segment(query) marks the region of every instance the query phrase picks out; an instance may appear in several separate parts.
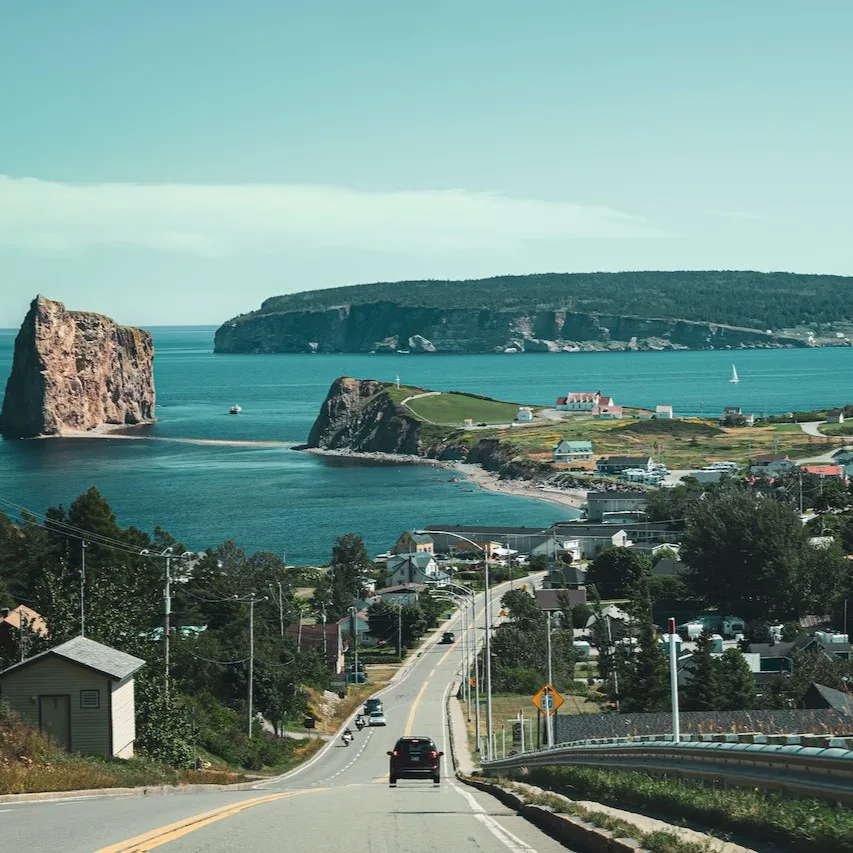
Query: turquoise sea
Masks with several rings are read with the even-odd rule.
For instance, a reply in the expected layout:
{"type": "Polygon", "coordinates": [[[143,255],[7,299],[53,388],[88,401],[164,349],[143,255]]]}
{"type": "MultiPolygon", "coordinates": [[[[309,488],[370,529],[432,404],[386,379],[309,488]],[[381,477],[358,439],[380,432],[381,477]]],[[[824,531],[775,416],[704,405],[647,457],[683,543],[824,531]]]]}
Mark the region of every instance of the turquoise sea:
{"type": "MultiPolygon", "coordinates": [[[[232,538],[249,552],[262,549],[286,554],[290,563],[326,562],[335,536],[351,531],[360,533],[373,553],[387,549],[403,529],[431,524],[545,525],[568,516],[566,508],[540,501],[486,492],[465,482],[451,483],[449,473],[429,466],[368,464],[295,452],[286,445],[303,443],[332,381],[340,375],[391,380],[442,390],[463,390],[525,403],[546,404],[570,390],[600,390],[626,405],[672,404],[676,414],[718,414],[724,405],[738,405],[759,414],[853,402],[853,349],[506,355],[213,355],[213,327],[152,328],[156,348],[157,424],[139,431],[147,440],[69,439],[0,442],[0,507],[13,517],[20,507],[42,512],[50,505],[66,504],[92,484],[110,500],[120,522],[150,530],[158,523],[195,550],[232,538]],[[195,443],[209,441],[287,442],[255,446],[195,443]],[[731,363],[736,363],[741,383],[730,385],[731,363]],[[235,402],[244,408],[238,417],[226,413],[235,402]]],[[[3,382],[10,371],[15,330],[0,330],[0,376],[3,382]]]]}

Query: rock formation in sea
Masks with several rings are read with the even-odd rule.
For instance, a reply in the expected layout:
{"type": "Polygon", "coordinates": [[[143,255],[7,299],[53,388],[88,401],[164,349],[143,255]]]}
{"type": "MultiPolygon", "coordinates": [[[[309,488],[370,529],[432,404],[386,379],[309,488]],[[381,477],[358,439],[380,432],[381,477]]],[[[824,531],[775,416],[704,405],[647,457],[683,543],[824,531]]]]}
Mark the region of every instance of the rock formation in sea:
{"type": "Polygon", "coordinates": [[[415,417],[392,398],[390,384],[375,380],[340,377],[333,382],[310,432],[306,447],[312,449],[347,450],[357,454],[381,453],[451,461],[467,461],[508,478],[534,479],[551,473],[550,466],[535,462],[522,455],[518,455],[511,445],[491,436],[475,439],[464,439],[462,429],[432,425],[415,417]]]}
{"type": "Polygon", "coordinates": [[[155,406],[153,367],[154,350],[150,333],[136,328],[120,326],[109,318],[92,312],[68,311],[62,303],[39,296],[32,303],[16,338],[12,370],[7,382],[0,420],[0,431],[7,438],[58,436],[68,432],[90,431],[104,425],[129,426],[153,422],[155,406]]]}

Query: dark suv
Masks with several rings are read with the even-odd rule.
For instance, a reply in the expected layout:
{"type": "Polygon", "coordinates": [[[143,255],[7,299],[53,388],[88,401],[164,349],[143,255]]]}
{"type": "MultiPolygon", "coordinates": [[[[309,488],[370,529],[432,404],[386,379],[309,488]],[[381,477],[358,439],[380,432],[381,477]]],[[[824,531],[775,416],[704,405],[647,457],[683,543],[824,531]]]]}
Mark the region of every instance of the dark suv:
{"type": "Polygon", "coordinates": [[[403,737],[398,740],[393,750],[387,753],[390,757],[389,782],[391,786],[396,785],[398,779],[413,778],[431,778],[437,785],[440,781],[440,759],[443,753],[437,750],[436,745],[430,737],[403,737]]]}

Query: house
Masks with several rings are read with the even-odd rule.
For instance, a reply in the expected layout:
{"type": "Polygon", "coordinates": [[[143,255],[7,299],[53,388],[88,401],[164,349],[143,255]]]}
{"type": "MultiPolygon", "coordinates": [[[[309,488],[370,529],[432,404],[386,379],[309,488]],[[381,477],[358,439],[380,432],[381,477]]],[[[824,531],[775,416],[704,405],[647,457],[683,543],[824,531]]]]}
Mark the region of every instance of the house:
{"type": "Polygon", "coordinates": [[[555,406],[556,410],[567,411],[586,411],[591,412],[601,399],[601,390],[593,392],[570,392],[564,397],[558,397],[555,406]]]}
{"type": "Polygon", "coordinates": [[[495,547],[487,543],[499,543],[513,549],[522,554],[530,554],[533,548],[550,538],[552,534],[540,527],[456,526],[426,525],[426,529],[433,538],[435,554],[445,554],[476,550],[458,536],[473,540],[482,546],[495,547]]]}
{"type": "Polygon", "coordinates": [[[623,408],[621,405],[607,404],[599,404],[593,408],[592,413],[596,418],[603,419],[622,419],[623,415],[623,408]]]}
{"type": "Polygon", "coordinates": [[[556,464],[570,464],[577,461],[591,461],[593,457],[592,441],[575,441],[561,440],[553,449],[553,462],[556,464]]]}
{"type": "Polygon", "coordinates": [[[396,555],[388,560],[385,567],[386,575],[386,587],[412,583],[421,584],[428,586],[445,586],[450,579],[448,574],[440,570],[432,554],[420,551],[396,555]]]}
{"type": "Polygon", "coordinates": [[[655,411],[655,419],[673,419],[673,409],[671,405],[657,405],[655,411]]]}
{"type": "Polygon", "coordinates": [[[733,426],[754,426],[755,418],[754,414],[747,414],[743,412],[741,407],[731,406],[725,406],[721,420],[724,425],[733,426]]]}
{"type": "Polygon", "coordinates": [[[553,536],[535,547],[531,552],[531,556],[546,556],[551,559],[557,559],[563,555],[571,555],[573,560],[578,560],[582,558],[583,553],[580,541],[578,538],[568,539],[561,537],[553,536]]]}
{"type": "Polygon", "coordinates": [[[47,626],[40,614],[25,605],[21,604],[13,609],[0,608],[0,651],[9,653],[19,648],[21,626],[33,634],[47,636],[47,626]]]}
{"type": "Polygon", "coordinates": [[[378,599],[389,602],[396,606],[400,607],[409,606],[417,604],[420,594],[427,590],[427,586],[423,584],[413,583],[406,583],[380,589],[377,593],[378,599]]]}
{"type": "Polygon", "coordinates": [[[598,473],[608,475],[617,475],[628,469],[643,469],[648,472],[651,472],[653,464],[652,458],[647,456],[613,456],[599,459],[596,465],[596,469],[598,473]]]}
{"type": "Polygon", "coordinates": [[[567,538],[600,537],[610,536],[614,531],[621,531],[627,535],[627,539],[633,542],[653,542],[678,544],[682,541],[684,524],[682,521],[650,521],[636,522],[617,525],[584,521],[568,521],[566,522],[557,522],[547,531],[548,535],[567,538]]]}
{"type": "Polygon", "coordinates": [[[831,688],[821,684],[813,683],[807,689],[800,703],[801,708],[811,709],[832,708],[853,716],[853,696],[848,692],[831,688]]]}
{"type": "MultiPolygon", "coordinates": [[[[674,549],[670,543],[656,543],[647,542],[643,543],[632,543],[631,547],[632,551],[643,554],[653,560],[660,550],[678,550],[677,545],[674,549]]],[[[661,559],[671,559],[671,558],[665,557],[661,559]]]]}
{"type": "Polygon", "coordinates": [[[843,424],[845,418],[843,410],[833,410],[826,413],[826,423],[831,424],[843,424]]]}
{"type": "Polygon", "coordinates": [[[516,421],[523,423],[528,423],[533,421],[533,413],[531,407],[520,407],[516,416],[516,421]]]}
{"type": "Polygon", "coordinates": [[[763,474],[769,477],[773,477],[779,474],[790,470],[797,467],[796,463],[786,454],[757,454],[750,466],[750,472],[756,474],[763,474]]]}
{"type": "Polygon", "coordinates": [[[803,634],[794,641],[762,644],[750,644],[750,652],[759,655],[760,661],[759,672],[780,674],[793,672],[795,659],[798,654],[813,652],[822,652],[829,660],[836,659],[849,661],[853,650],[845,635],[833,635],[819,632],[812,636],[803,634]],[[835,638],[844,638],[843,642],[835,642],[835,638]]]}
{"type": "Polygon", "coordinates": [[[838,465],[808,465],[800,467],[803,472],[818,476],[823,479],[830,479],[834,478],[846,481],[847,477],[844,466],[838,465]]]}
{"type": "MultiPolygon", "coordinates": [[[[669,557],[665,557],[660,559],[652,565],[651,572],[651,577],[677,577],[684,571],[685,567],[681,561],[669,557]]],[[[670,545],[657,546],[658,547],[673,547],[670,545]]]]}
{"type": "Polygon", "coordinates": [[[376,645],[376,640],[370,636],[367,609],[361,609],[354,614],[350,613],[335,623],[340,629],[344,644],[349,649],[353,648],[353,629],[358,648],[376,645]]]}
{"type": "Polygon", "coordinates": [[[557,612],[563,610],[566,603],[571,607],[587,603],[586,589],[572,589],[552,588],[535,590],[534,595],[537,604],[542,611],[549,612],[557,612]]]}
{"type": "Polygon", "coordinates": [[[586,515],[588,520],[604,522],[617,517],[622,517],[626,514],[640,514],[644,516],[648,501],[648,493],[640,490],[630,491],[607,490],[596,492],[587,492],[586,497],[587,510],[586,515]]]}
{"type": "Polygon", "coordinates": [[[464,419],[463,420],[463,426],[465,429],[469,429],[473,428],[474,424],[474,420],[471,418],[466,418],[464,419]]]}
{"type": "MultiPolygon", "coordinates": [[[[631,617],[615,605],[610,605],[601,609],[601,618],[613,622],[619,622],[627,626],[631,623],[631,617]]],[[[597,614],[593,614],[587,619],[586,628],[592,628],[595,624],[598,618],[597,614]]]]}
{"type": "Polygon", "coordinates": [[[392,549],[393,553],[398,555],[403,554],[424,552],[422,553],[434,554],[434,541],[431,535],[427,533],[420,533],[413,531],[406,531],[400,536],[392,549]]]}
{"type": "Polygon", "coordinates": [[[0,689],[3,699],[22,719],[35,725],[68,751],[128,758],[133,757],[135,736],[134,674],[145,664],[143,660],[87,638],[77,637],[0,671],[0,689]]]}
{"type": "Polygon", "coordinates": [[[553,589],[586,590],[586,571],[573,563],[568,565],[558,562],[550,565],[547,579],[543,585],[544,589],[553,589]]]}
{"type": "Polygon", "coordinates": [[[337,622],[315,624],[291,623],[286,628],[286,634],[295,640],[298,652],[305,652],[315,649],[321,650],[324,659],[330,670],[336,674],[341,674],[344,669],[344,654],[346,649],[343,639],[343,634],[341,624],[337,622]]]}

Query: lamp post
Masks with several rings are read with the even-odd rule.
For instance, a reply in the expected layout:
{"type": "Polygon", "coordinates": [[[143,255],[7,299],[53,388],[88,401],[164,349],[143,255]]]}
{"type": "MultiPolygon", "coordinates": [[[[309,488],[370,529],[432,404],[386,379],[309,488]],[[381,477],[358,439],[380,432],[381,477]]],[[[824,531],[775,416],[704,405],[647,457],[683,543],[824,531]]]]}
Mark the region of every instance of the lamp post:
{"type": "MultiPolygon", "coordinates": [[[[469,538],[454,532],[436,529],[429,531],[415,531],[419,533],[437,534],[448,535],[468,543],[483,553],[484,557],[484,584],[485,588],[484,597],[484,660],[486,699],[486,726],[487,760],[491,760],[493,735],[492,715],[491,676],[491,657],[490,636],[491,630],[489,570],[490,556],[489,549],[469,538]]],[[[479,693],[479,678],[475,685],[479,693]]],[[[479,705],[477,705],[477,718],[479,721],[479,705]]]]}
{"type": "MultiPolygon", "coordinates": [[[[471,645],[469,630],[468,608],[473,604],[473,598],[470,593],[464,595],[443,589],[441,595],[433,596],[440,600],[448,600],[460,607],[463,623],[463,627],[460,644],[461,656],[461,670],[463,677],[463,694],[466,707],[466,721],[471,722],[470,697],[470,663],[469,652],[471,645]]],[[[462,589],[468,589],[452,584],[452,586],[462,589]]]]}

